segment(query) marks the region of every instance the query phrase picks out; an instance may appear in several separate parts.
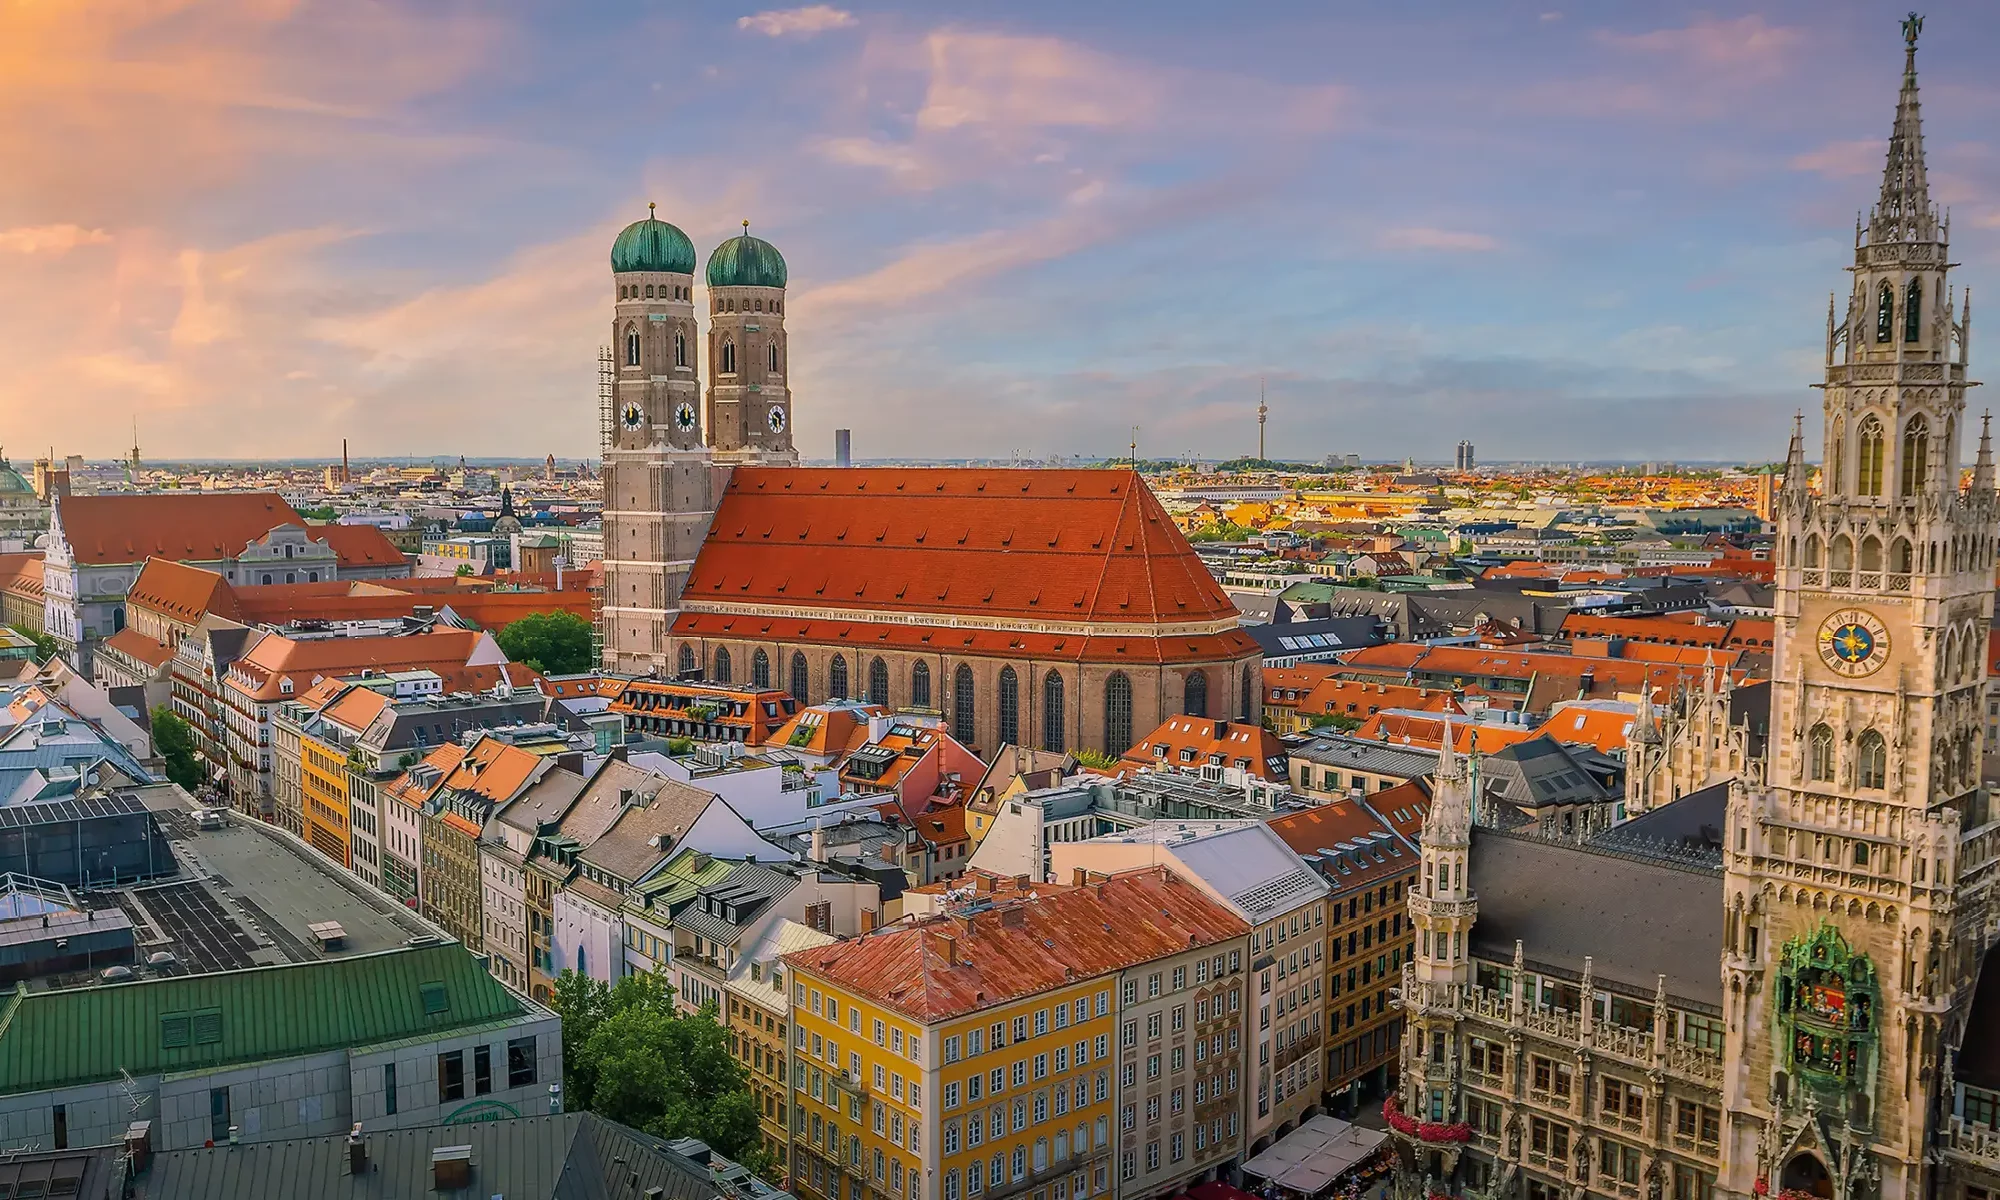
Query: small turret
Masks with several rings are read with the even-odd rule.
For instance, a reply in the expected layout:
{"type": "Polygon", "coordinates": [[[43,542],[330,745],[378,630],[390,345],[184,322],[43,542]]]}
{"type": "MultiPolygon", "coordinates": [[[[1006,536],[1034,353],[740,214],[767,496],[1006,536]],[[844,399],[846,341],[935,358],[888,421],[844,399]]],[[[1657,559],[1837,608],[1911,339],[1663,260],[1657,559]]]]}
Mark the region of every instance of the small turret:
{"type": "Polygon", "coordinates": [[[1981,432],[1971,483],[1972,491],[1976,497],[1992,493],[1995,488],[1995,470],[1991,444],[1990,429],[1991,415],[1990,411],[1983,414],[1981,432]]]}

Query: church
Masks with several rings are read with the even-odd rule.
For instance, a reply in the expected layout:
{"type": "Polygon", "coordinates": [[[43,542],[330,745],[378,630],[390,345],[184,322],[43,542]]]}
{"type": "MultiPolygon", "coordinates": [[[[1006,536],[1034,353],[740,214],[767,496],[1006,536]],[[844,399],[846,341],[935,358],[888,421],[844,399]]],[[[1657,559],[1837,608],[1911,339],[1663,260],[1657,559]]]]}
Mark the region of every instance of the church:
{"type": "Polygon", "coordinates": [[[1422,877],[1409,902],[1416,947],[1399,991],[1408,1026],[1389,1121],[1406,1157],[1405,1188],[1548,1200],[1580,1197],[1991,1200],[2000,1172],[2000,968],[1989,968],[1999,830],[1981,787],[1981,703],[2000,518],[1990,436],[1982,420],[1969,479],[1962,487],[1970,310],[1950,285],[1949,223],[1930,199],[1921,133],[1914,14],[1905,25],[1905,64],[1878,200],[1855,236],[1849,304],[1830,307],[1826,331],[1819,486],[1813,490],[1802,424],[1794,429],[1777,508],[1775,665],[1760,753],[1705,726],[1730,700],[1715,687],[1634,746],[1673,775],[1719,783],[1646,795],[1640,816],[1579,843],[1507,829],[1473,762],[1444,756],[1422,842],[1422,877]],[[1709,744],[1706,757],[1673,749],[1686,734],[1709,744]]]}
{"type": "Polygon", "coordinates": [[[612,349],[604,405],[604,665],[609,671],[786,690],[804,704],[844,697],[940,717],[961,742],[989,754],[1006,744],[1120,755],[1140,736],[1177,713],[1258,721],[1260,650],[1238,626],[1238,612],[1137,473],[1128,469],[823,468],[797,465],[785,319],[787,267],[777,248],[745,231],[714,250],[706,264],[707,335],[695,314],[697,252],[682,230],[651,215],[623,229],[612,246],[612,349]]]}

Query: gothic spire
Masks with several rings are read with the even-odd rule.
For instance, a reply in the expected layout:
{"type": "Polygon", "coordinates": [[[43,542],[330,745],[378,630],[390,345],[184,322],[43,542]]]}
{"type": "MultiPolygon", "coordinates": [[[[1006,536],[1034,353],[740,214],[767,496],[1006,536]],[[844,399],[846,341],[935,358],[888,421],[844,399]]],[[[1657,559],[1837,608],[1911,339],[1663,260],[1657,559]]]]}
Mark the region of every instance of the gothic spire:
{"type": "Polygon", "coordinates": [[[1426,815],[1421,835],[1421,843],[1427,847],[1454,847],[1467,845],[1473,817],[1471,808],[1470,783],[1455,754],[1451,724],[1447,719],[1435,775],[1432,781],[1431,806],[1426,815]]]}
{"type": "Polygon", "coordinates": [[[1786,493],[1796,496],[1803,496],[1807,489],[1807,471],[1804,449],[1803,426],[1803,413],[1795,413],[1793,430],[1783,473],[1783,488],[1786,493]]]}
{"type": "Polygon", "coordinates": [[[1879,244],[1884,242],[1931,240],[1936,235],[1936,222],[1928,191],[1922,136],[1915,53],[1924,18],[1912,12],[1902,25],[1906,48],[1905,68],[1894,126],[1890,137],[1880,197],[1870,220],[1870,243],[1879,244]]]}
{"type": "Polygon", "coordinates": [[[1993,492],[1995,488],[1995,466],[1992,452],[1990,428],[1991,416],[1990,411],[1982,416],[1982,426],[1971,486],[1975,495],[1982,495],[1993,492]]]}

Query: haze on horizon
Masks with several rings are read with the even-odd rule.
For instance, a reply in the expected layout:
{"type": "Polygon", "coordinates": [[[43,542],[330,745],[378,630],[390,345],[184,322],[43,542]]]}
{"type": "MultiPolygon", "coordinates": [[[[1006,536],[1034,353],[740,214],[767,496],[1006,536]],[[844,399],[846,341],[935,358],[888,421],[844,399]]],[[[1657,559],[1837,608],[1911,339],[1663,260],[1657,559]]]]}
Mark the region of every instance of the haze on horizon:
{"type": "MultiPolygon", "coordinates": [[[[1423,7],[1273,3],[1250,11],[1188,3],[755,7],[646,3],[555,5],[277,0],[15,3],[0,19],[0,446],[102,459],[122,454],[135,416],[148,458],[329,457],[347,437],[356,456],[585,456],[595,450],[595,351],[607,334],[610,238],[652,200],[706,252],[745,219],[786,254],[799,446],[822,458],[843,425],[861,458],[1120,454],[1138,424],[1142,456],[1253,452],[1258,378],[1267,377],[1273,456],[1441,459],[1470,437],[1483,459],[1768,460],[1782,455],[1790,413],[1815,407],[1826,293],[1843,286],[1854,214],[1875,196],[1901,66],[1899,10],[1855,0],[1738,5],[1444,3],[1423,7]]],[[[1985,296],[2000,257],[2000,90],[1990,70],[2000,26],[1988,3],[1931,5],[1919,55],[1933,196],[1949,208],[1959,277],[1985,296]]]]}

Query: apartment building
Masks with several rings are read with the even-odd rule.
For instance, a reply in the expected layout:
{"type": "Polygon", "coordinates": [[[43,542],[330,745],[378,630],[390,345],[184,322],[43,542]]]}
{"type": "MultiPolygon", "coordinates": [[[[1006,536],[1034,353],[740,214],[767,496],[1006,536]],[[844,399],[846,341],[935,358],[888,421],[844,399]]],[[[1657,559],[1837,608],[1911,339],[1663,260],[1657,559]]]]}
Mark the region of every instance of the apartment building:
{"type": "MultiPolygon", "coordinates": [[[[1159,1079],[1141,1079],[1136,1045],[1131,1089],[1119,1084],[1113,1049],[1125,972],[1156,960],[1209,959],[1216,951],[1246,953],[1247,924],[1226,906],[1164,869],[1121,872],[1082,888],[1055,888],[1031,898],[986,899],[852,940],[786,955],[792,982],[792,1076],[791,1171],[794,1189],[812,1200],[856,1200],[864,1194],[906,1200],[1078,1200],[1112,1193],[1118,1137],[1113,1127],[1124,1095],[1188,1096],[1200,1075],[1186,1053],[1177,1076],[1163,1035],[1159,1079]]],[[[1153,1127],[1163,1145],[1171,1147],[1170,1125],[1153,1127]]],[[[1183,1146],[1191,1146],[1192,1112],[1185,1115],[1183,1146]]],[[[1160,1179],[1178,1164],[1162,1161],[1160,1179]]]]}
{"type": "Polygon", "coordinates": [[[1292,1130],[1303,1117],[1317,1111],[1325,1084],[1323,1056],[1325,1013],[1324,977],[1329,885],[1262,821],[1158,821],[1082,842],[1056,844],[1051,850],[1055,878],[1066,878],[1079,869],[1092,873],[1124,871],[1151,864],[1165,867],[1221,902],[1251,927],[1249,972],[1254,986],[1255,1023],[1245,1029],[1253,1088],[1246,1099],[1248,1154],[1253,1156],[1292,1130]]]}
{"type": "Polygon", "coordinates": [[[725,985],[726,993],[719,1014],[728,1032],[731,1053],[745,1069],[758,1107],[762,1145],[774,1158],[782,1162],[788,1154],[791,1094],[790,991],[784,956],[793,952],[834,944],[834,936],[792,920],[782,920],[765,927],[755,941],[745,946],[725,985]]]}

